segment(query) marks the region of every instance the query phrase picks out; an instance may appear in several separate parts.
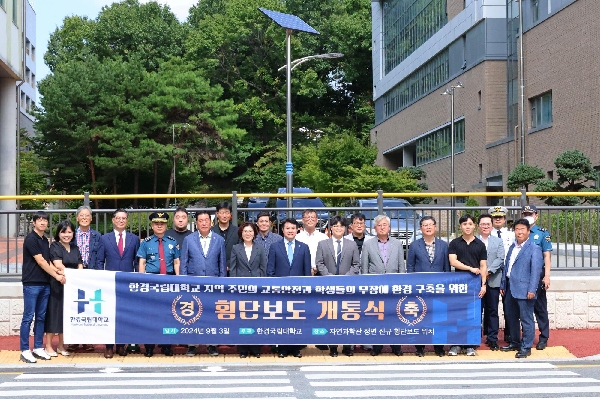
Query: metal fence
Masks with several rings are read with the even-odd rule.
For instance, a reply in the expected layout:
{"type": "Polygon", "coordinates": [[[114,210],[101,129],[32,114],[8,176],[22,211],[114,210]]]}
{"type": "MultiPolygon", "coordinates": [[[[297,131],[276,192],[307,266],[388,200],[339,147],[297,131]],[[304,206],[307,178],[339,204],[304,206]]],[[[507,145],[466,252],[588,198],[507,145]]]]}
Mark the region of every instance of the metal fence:
{"type": "MultiPolygon", "coordinates": [[[[552,267],[561,270],[573,270],[592,269],[600,271],[598,260],[600,229],[600,207],[586,206],[564,207],[540,207],[538,225],[547,229],[551,234],[553,246],[552,267]]],[[[401,217],[398,211],[405,208],[384,207],[381,200],[376,207],[368,208],[346,207],[329,207],[316,209],[321,218],[319,225],[320,230],[327,230],[327,218],[337,214],[350,215],[356,212],[369,213],[385,213],[392,218],[392,235],[403,241],[405,248],[419,235],[418,223],[421,216],[430,215],[436,217],[438,228],[438,236],[448,241],[461,233],[456,225],[452,228],[452,221],[467,213],[477,216],[488,211],[488,207],[470,207],[416,206],[409,208],[414,211],[401,217]]],[[[0,274],[19,274],[21,269],[23,239],[32,229],[31,217],[36,211],[0,211],[1,230],[7,232],[0,237],[0,274]]],[[[142,238],[152,234],[148,215],[156,210],[172,213],[174,209],[128,209],[129,217],[128,230],[137,234],[142,238]]],[[[92,227],[103,234],[112,230],[112,214],[114,209],[93,210],[92,227]]],[[[61,220],[69,219],[75,224],[75,209],[54,209],[45,211],[49,214],[48,236],[51,240],[56,226],[61,220]]],[[[289,215],[299,218],[300,214],[297,209],[287,208],[264,208],[272,214],[273,231],[277,232],[282,219],[289,215]]],[[[255,221],[257,213],[262,209],[239,207],[233,207],[233,220],[239,223],[245,221],[255,221]]],[[[520,207],[506,207],[510,210],[507,219],[509,225],[520,216],[520,207]]],[[[207,210],[214,214],[214,208],[187,208],[191,215],[200,210],[207,210]]],[[[195,230],[194,217],[190,215],[189,228],[195,230]]]]}

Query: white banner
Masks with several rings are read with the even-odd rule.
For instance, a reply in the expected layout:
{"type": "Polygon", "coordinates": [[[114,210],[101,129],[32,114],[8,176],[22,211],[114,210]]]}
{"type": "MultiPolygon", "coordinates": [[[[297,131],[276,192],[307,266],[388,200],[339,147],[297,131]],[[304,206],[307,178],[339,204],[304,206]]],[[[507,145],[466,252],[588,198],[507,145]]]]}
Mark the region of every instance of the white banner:
{"type": "Polygon", "coordinates": [[[100,343],[115,344],[116,310],[115,277],[116,272],[87,269],[83,270],[65,269],[66,281],[64,288],[64,301],[63,306],[64,312],[63,325],[65,344],[96,344],[100,343]]]}

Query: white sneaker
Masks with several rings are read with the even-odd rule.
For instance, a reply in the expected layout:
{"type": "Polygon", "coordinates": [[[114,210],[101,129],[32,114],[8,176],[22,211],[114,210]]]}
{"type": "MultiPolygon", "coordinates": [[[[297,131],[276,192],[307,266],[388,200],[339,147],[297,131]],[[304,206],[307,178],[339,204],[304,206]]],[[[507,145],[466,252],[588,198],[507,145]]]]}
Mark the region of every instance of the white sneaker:
{"type": "Polygon", "coordinates": [[[458,346],[451,346],[450,350],[448,352],[448,356],[456,356],[461,352],[461,348],[458,346]]]}
{"type": "Polygon", "coordinates": [[[467,348],[466,353],[467,356],[476,356],[476,352],[474,348],[467,348]]]}
{"type": "Polygon", "coordinates": [[[36,363],[37,361],[30,350],[22,351],[22,352],[20,356],[20,360],[27,363],[36,363]]]}
{"type": "Polygon", "coordinates": [[[51,358],[47,353],[44,348],[37,348],[33,350],[33,356],[39,359],[44,360],[50,360],[51,358]]]}

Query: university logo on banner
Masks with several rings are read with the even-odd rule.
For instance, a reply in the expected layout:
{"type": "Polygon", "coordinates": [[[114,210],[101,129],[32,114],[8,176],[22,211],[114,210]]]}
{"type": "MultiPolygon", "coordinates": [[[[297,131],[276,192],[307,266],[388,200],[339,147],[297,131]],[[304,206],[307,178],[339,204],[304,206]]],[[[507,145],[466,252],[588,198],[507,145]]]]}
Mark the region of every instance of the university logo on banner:
{"type": "Polygon", "coordinates": [[[115,276],[114,272],[92,270],[87,270],[83,273],[78,273],[73,270],[65,269],[67,282],[64,287],[64,311],[63,326],[66,343],[71,344],[102,343],[111,344],[115,339],[115,318],[116,300],[114,287],[115,276]]]}

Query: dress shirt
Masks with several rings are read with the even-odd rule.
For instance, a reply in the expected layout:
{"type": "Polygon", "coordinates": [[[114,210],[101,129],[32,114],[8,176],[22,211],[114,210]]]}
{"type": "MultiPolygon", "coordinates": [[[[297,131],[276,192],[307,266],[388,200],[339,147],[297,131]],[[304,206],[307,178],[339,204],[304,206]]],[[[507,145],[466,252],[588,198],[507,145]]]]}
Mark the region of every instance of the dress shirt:
{"type": "Polygon", "coordinates": [[[388,255],[390,245],[389,242],[389,237],[385,242],[381,241],[378,237],[378,245],[379,253],[385,266],[386,265],[389,257],[389,253],[388,255]]]}
{"type": "Polygon", "coordinates": [[[524,243],[520,245],[519,245],[515,242],[509,261],[509,267],[507,272],[506,277],[510,278],[510,274],[514,263],[524,243]]]}
{"type": "Polygon", "coordinates": [[[87,231],[83,231],[78,227],[76,230],[76,244],[80,252],[82,258],[83,264],[87,265],[89,260],[90,250],[90,242],[91,232],[89,227],[87,231]]]}
{"type": "Polygon", "coordinates": [[[304,230],[298,233],[296,237],[297,240],[302,242],[308,245],[310,253],[311,262],[311,266],[313,269],[317,266],[315,264],[317,248],[319,242],[325,240],[329,238],[326,234],[322,233],[315,229],[315,231],[310,234],[304,230]]]}
{"type": "Polygon", "coordinates": [[[199,234],[200,238],[200,243],[204,253],[204,255],[205,257],[208,253],[212,236],[212,229],[205,238],[202,234],[199,234]]]}
{"type": "Polygon", "coordinates": [[[114,230],[115,237],[117,245],[118,247],[119,238],[119,234],[122,234],[123,248],[127,247],[126,246],[126,231],[124,231],[121,233],[120,233],[116,230],[114,230]]]}

